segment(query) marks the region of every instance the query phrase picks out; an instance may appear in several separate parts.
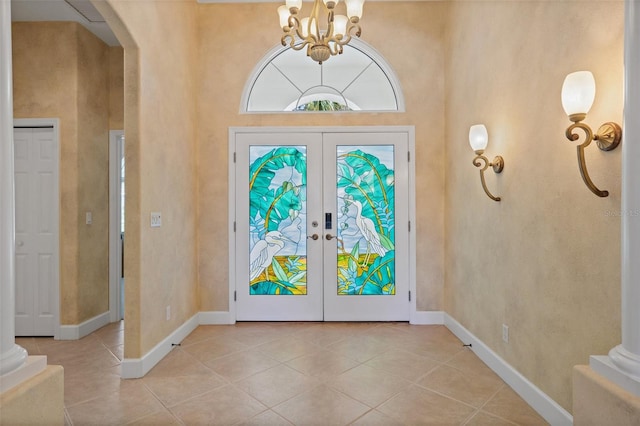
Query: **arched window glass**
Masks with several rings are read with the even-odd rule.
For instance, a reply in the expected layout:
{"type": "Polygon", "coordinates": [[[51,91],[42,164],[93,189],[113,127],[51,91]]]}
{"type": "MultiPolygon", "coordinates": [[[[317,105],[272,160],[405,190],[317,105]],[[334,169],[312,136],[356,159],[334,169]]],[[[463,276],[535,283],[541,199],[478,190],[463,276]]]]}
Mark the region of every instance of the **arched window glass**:
{"type": "Polygon", "coordinates": [[[311,111],[404,111],[404,102],[398,81],[389,65],[373,48],[358,40],[352,40],[349,45],[345,46],[343,54],[331,58],[320,65],[306,56],[304,52],[282,47],[273,50],[259,63],[246,85],[241,108],[243,112],[288,112],[311,111]]]}

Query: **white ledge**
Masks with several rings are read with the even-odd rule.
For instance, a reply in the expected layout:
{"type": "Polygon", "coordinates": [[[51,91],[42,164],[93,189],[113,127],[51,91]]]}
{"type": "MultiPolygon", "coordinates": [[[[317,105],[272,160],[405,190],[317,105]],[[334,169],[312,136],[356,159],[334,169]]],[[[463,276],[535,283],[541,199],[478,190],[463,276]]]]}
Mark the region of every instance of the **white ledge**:
{"type": "Polygon", "coordinates": [[[617,367],[609,356],[590,356],[590,367],[596,372],[620,387],[636,396],[640,396],[640,377],[633,376],[617,367]]]}

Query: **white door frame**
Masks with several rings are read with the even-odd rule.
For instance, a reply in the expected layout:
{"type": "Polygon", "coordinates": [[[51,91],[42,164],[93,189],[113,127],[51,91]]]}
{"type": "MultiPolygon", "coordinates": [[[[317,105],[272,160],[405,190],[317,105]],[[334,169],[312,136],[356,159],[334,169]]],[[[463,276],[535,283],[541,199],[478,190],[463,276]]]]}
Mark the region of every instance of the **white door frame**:
{"type": "Polygon", "coordinates": [[[119,137],[124,136],[124,130],[110,130],[109,133],[109,300],[110,322],[115,322],[119,320],[119,313],[121,310],[120,302],[121,298],[120,273],[122,269],[122,248],[120,231],[121,223],[121,195],[120,168],[121,164],[120,159],[123,155],[122,148],[118,142],[119,137]]]}
{"type": "Polygon", "coordinates": [[[53,281],[52,296],[53,294],[54,339],[59,339],[61,334],[60,321],[60,240],[59,236],[60,220],[60,188],[59,190],[60,168],[60,124],[58,118],[29,118],[25,119],[13,119],[13,127],[24,127],[28,128],[49,127],[53,127],[53,140],[55,145],[54,154],[54,187],[55,195],[53,198],[53,222],[55,225],[53,235],[55,249],[53,254],[54,258],[53,265],[53,281]]]}
{"type": "Polygon", "coordinates": [[[412,324],[416,318],[416,249],[415,168],[415,126],[363,126],[347,127],[341,126],[339,127],[229,127],[228,171],[229,193],[228,191],[229,221],[228,226],[229,248],[229,323],[236,323],[235,281],[236,277],[236,250],[235,235],[236,205],[235,150],[236,135],[240,133],[388,133],[392,132],[401,133],[407,133],[409,142],[409,154],[408,210],[411,227],[409,234],[409,287],[411,296],[409,317],[412,324]]]}

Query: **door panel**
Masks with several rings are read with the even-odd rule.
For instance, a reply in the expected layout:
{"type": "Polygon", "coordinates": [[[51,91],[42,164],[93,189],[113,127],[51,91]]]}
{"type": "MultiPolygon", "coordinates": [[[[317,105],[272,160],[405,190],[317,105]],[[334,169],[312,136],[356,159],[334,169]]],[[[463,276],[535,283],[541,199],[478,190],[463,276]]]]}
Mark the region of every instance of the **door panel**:
{"type": "Polygon", "coordinates": [[[349,320],[368,321],[409,320],[408,281],[408,208],[407,163],[408,141],[406,133],[328,133],[324,135],[325,181],[324,190],[325,210],[336,212],[337,216],[330,233],[336,237],[325,243],[324,257],[325,267],[324,318],[328,321],[349,320]]]}
{"type": "Polygon", "coordinates": [[[236,138],[236,283],[238,320],[409,320],[408,279],[409,258],[408,254],[407,163],[397,159],[406,157],[408,138],[407,133],[237,133],[236,138]]]}
{"type": "Polygon", "coordinates": [[[310,192],[306,188],[318,186],[317,178],[322,164],[308,161],[321,155],[321,135],[281,134],[239,134],[237,140],[236,180],[238,189],[236,203],[238,215],[236,239],[237,285],[237,320],[322,320],[322,300],[321,263],[317,262],[321,255],[321,240],[307,239],[309,232],[320,233],[318,224],[321,207],[321,195],[318,191],[310,192]]]}
{"type": "Polygon", "coordinates": [[[16,195],[16,323],[16,336],[54,336],[55,302],[56,298],[53,292],[57,287],[57,196],[57,147],[54,140],[52,128],[14,128],[14,144],[16,195]]]}

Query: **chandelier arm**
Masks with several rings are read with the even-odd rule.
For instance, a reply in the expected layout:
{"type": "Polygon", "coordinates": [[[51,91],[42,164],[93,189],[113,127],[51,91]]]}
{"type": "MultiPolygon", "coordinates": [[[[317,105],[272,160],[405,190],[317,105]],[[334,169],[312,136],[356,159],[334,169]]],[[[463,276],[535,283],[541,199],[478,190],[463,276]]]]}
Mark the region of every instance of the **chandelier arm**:
{"type": "Polygon", "coordinates": [[[327,18],[327,33],[322,36],[323,40],[327,39],[327,43],[328,43],[335,39],[334,38],[334,11],[330,9],[327,18]]]}
{"type": "Polygon", "coordinates": [[[350,22],[348,26],[347,27],[346,32],[341,40],[336,40],[337,43],[343,46],[349,43],[353,37],[353,35],[360,37],[361,33],[361,28],[359,24],[360,23],[356,23],[350,22]]]}
{"type": "Polygon", "coordinates": [[[334,38],[327,42],[327,45],[330,50],[332,56],[333,54],[333,56],[344,53],[343,52],[343,48],[341,44],[334,38]]]}

